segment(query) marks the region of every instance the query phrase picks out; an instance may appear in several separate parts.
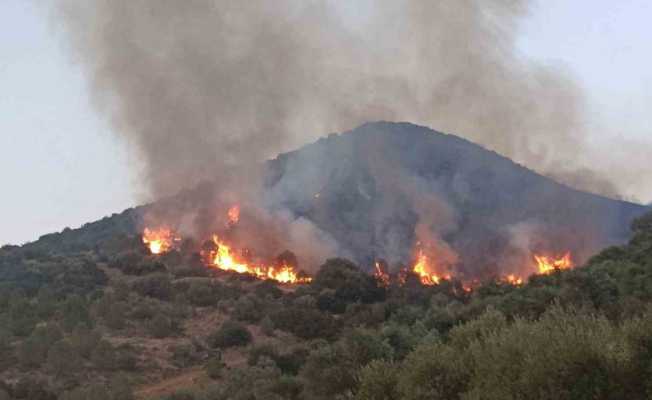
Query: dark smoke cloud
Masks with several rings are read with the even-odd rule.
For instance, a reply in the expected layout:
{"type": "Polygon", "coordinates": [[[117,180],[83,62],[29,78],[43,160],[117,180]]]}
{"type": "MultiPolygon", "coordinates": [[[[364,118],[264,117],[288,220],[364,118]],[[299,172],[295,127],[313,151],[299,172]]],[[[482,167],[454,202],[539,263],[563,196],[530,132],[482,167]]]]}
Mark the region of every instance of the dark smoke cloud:
{"type": "Polygon", "coordinates": [[[581,91],[565,73],[521,58],[514,49],[518,22],[529,12],[529,0],[478,0],[408,1],[375,0],[359,3],[361,17],[343,16],[341,2],[322,0],[235,1],[223,0],[97,0],[89,2],[59,0],[56,14],[70,37],[74,53],[90,78],[97,107],[109,117],[117,134],[125,138],[146,162],[146,181],[154,197],[172,193],[202,179],[223,180],[240,170],[238,184],[256,180],[250,167],[280,151],[299,145],[330,131],[343,131],[370,120],[407,120],[464,136],[540,171],[554,173],[564,164],[562,177],[574,168],[574,156],[583,149],[582,120],[584,101],[581,91]]]}

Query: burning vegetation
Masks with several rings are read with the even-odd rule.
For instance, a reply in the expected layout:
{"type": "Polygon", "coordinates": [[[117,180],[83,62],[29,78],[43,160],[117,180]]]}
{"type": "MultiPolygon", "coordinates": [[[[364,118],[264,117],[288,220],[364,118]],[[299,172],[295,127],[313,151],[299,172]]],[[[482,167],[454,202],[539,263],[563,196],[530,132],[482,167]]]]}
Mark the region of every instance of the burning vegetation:
{"type": "MultiPolygon", "coordinates": [[[[312,278],[298,269],[296,260],[280,257],[273,261],[267,261],[256,260],[248,248],[238,248],[221,236],[213,234],[211,238],[204,243],[200,252],[204,265],[209,268],[251,275],[262,280],[272,280],[286,284],[302,284],[311,282],[312,278]]],[[[440,273],[435,262],[420,248],[411,268],[403,268],[396,274],[390,274],[388,265],[383,261],[375,261],[373,275],[380,286],[387,287],[395,280],[401,285],[405,283],[407,274],[412,273],[416,275],[421,283],[427,286],[438,285],[444,280],[450,280],[454,277],[452,273],[440,273]]],[[[141,239],[152,255],[161,255],[173,250],[175,243],[182,240],[172,229],[165,227],[155,229],[145,228],[141,239]]],[[[535,269],[532,274],[546,275],[556,271],[574,268],[571,251],[559,256],[540,254],[532,254],[535,269]]],[[[236,204],[227,210],[227,228],[232,229],[238,224],[240,217],[240,209],[236,204]]],[[[512,285],[522,285],[527,277],[517,273],[510,273],[502,276],[497,280],[512,285]]],[[[464,282],[466,288],[471,288],[473,282],[464,282]]]]}
{"type": "MultiPolygon", "coordinates": [[[[274,260],[266,260],[255,257],[249,248],[237,246],[234,242],[228,239],[229,233],[234,230],[240,221],[241,213],[240,205],[230,206],[226,212],[225,234],[213,234],[205,241],[199,252],[203,263],[206,267],[243,274],[247,274],[262,280],[272,280],[286,284],[303,284],[311,282],[312,278],[298,268],[296,257],[278,257],[274,260]]],[[[465,279],[449,270],[442,272],[443,267],[417,243],[414,262],[411,267],[401,268],[397,273],[392,274],[386,262],[379,260],[374,263],[373,275],[379,286],[388,287],[395,281],[399,285],[404,285],[409,274],[415,275],[424,286],[438,285],[444,280],[449,281],[455,279],[461,281],[464,287],[470,289],[478,285],[477,279],[465,279]]],[[[545,275],[560,270],[570,269],[574,267],[573,257],[570,251],[557,255],[538,253],[532,253],[532,265],[523,268],[518,272],[506,273],[498,277],[498,281],[516,286],[522,285],[529,275],[536,274],[545,275]]],[[[172,250],[181,239],[173,230],[167,227],[145,228],[142,237],[143,242],[153,255],[162,255],[172,250]]]]}
{"type": "Polygon", "coordinates": [[[572,268],[574,265],[572,259],[571,253],[567,251],[563,256],[559,257],[550,256],[542,255],[533,255],[536,262],[539,274],[548,274],[553,272],[557,270],[563,270],[572,268]]]}
{"type": "Polygon", "coordinates": [[[231,271],[243,274],[249,274],[264,280],[269,279],[288,284],[307,283],[311,281],[311,278],[301,272],[296,270],[296,266],[280,260],[274,264],[258,264],[247,260],[248,253],[245,249],[239,257],[228,244],[223,241],[215,234],[213,238],[214,247],[205,253],[204,257],[207,261],[207,265],[226,271],[231,271]]]}
{"type": "MultiPolygon", "coordinates": [[[[308,283],[312,280],[309,276],[297,268],[297,262],[295,257],[284,257],[280,256],[272,262],[255,260],[250,250],[244,247],[239,250],[224,237],[214,233],[209,240],[205,241],[200,251],[202,261],[206,267],[243,274],[247,274],[263,280],[274,280],[281,283],[290,284],[308,283]]],[[[174,249],[174,243],[182,240],[171,228],[161,228],[155,229],[145,228],[142,237],[143,242],[148,248],[152,255],[162,255],[174,249]]],[[[227,220],[226,225],[227,231],[234,229],[240,220],[240,205],[233,205],[226,213],[227,220]]]]}
{"type": "Polygon", "coordinates": [[[154,229],[145,228],[142,237],[143,243],[148,246],[151,253],[156,255],[168,252],[172,247],[175,241],[180,241],[180,239],[174,235],[171,229],[164,227],[160,228],[154,229]]]}

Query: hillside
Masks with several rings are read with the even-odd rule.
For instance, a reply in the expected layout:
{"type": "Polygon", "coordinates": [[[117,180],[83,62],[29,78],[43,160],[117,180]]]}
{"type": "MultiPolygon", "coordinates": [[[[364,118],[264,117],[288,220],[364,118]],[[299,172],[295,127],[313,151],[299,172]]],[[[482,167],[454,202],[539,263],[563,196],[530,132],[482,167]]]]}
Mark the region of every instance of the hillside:
{"type": "Polygon", "coordinates": [[[573,250],[581,261],[601,247],[626,241],[631,220],[646,210],[642,206],[609,199],[571,189],[514,163],[510,160],[463,139],[411,124],[378,122],[364,125],[352,131],[327,137],[293,152],[281,155],[269,163],[268,187],[270,203],[291,209],[296,215],[305,216],[336,239],[341,246],[343,254],[349,255],[362,265],[370,265],[379,257],[392,262],[409,262],[417,224],[421,218],[434,226],[434,230],[459,254],[462,268],[469,270],[486,268],[504,259],[512,244],[514,231],[523,236],[525,227],[532,236],[532,244],[550,251],[573,250]]]}
{"type": "MultiPolygon", "coordinates": [[[[535,250],[553,253],[572,250],[576,262],[581,263],[602,247],[627,241],[631,221],[646,211],[644,206],[611,199],[571,189],[466,140],[408,123],[375,122],[341,134],[334,134],[294,151],[283,154],[265,164],[264,206],[270,210],[289,211],[294,218],[306,218],[338,244],[337,252],[328,256],[345,256],[368,268],[379,258],[393,265],[412,262],[415,242],[436,238],[457,253],[456,268],[460,273],[476,277],[494,276],[506,263],[521,263],[535,250]]],[[[143,228],[142,217],[153,206],[167,214],[201,208],[210,203],[212,184],[206,184],[149,206],[128,210],[77,229],[45,236],[26,247],[37,250],[42,246],[60,249],[91,249],[104,239],[119,234],[136,235],[143,228]]]]}
{"type": "Polygon", "coordinates": [[[652,212],[635,219],[645,208],[569,189],[464,140],[408,124],[372,123],[342,135],[334,135],[267,163],[266,204],[308,218],[338,241],[342,252],[355,259],[331,258],[312,269],[312,280],[302,284],[286,284],[222,270],[204,262],[205,243],[199,248],[191,237],[157,255],[141,240],[142,218],[153,209],[193,207],[207,199],[205,187],[42,238],[26,245],[0,247],[0,399],[57,400],[164,400],[302,400],[551,399],[647,399],[652,393],[650,344],[652,340],[652,212]],[[537,246],[575,246],[586,253],[586,262],[572,269],[555,268],[516,283],[495,275],[470,286],[463,275],[428,283],[407,269],[391,280],[369,273],[368,258],[393,258],[392,249],[409,252],[423,222],[447,228],[426,231],[455,248],[471,272],[532,231],[512,228],[536,219],[537,246]],[[589,255],[589,249],[602,243],[624,242],[629,241],[589,255]],[[477,264],[469,254],[485,255],[477,264]]]}
{"type": "Polygon", "coordinates": [[[633,222],[633,238],[627,246],[612,247],[591,258],[586,266],[531,277],[527,283],[488,282],[469,291],[456,280],[426,286],[413,274],[388,286],[346,260],[333,258],[322,265],[310,284],[289,286],[198,265],[195,253],[183,250],[152,256],[138,238],[118,234],[90,250],[47,252],[26,247],[4,247],[0,252],[0,399],[76,400],[81,399],[131,399],[198,400],[202,399],[321,400],[340,398],[363,400],[469,399],[647,399],[650,388],[652,312],[652,213],[633,222]]]}

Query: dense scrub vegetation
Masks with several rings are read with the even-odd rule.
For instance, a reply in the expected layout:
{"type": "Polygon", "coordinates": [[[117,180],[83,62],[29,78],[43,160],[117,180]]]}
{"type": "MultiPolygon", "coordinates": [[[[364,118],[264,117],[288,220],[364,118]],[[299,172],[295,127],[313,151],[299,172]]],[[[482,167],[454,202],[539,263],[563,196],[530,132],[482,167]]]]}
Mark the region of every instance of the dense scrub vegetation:
{"type": "Polygon", "coordinates": [[[633,223],[633,238],[627,246],[607,248],[581,268],[533,277],[522,287],[491,281],[469,293],[457,282],[445,281],[435,286],[422,286],[414,276],[403,285],[384,287],[347,260],[333,258],[321,266],[312,283],[291,289],[245,276],[206,269],[192,252],[176,251],[159,257],[149,255],[136,236],[96,234],[88,239],[68,232],[75,245],[55,238],[22,247],[8,246],[0,249],[0,399],[129,399],[133,398],[196,399],[306,399],[412,400],[441,399],[647,399],[652,393],[652,213],[633,223]],[[193,378],[160,391],[144,390],[188,373],[193,378]]]}

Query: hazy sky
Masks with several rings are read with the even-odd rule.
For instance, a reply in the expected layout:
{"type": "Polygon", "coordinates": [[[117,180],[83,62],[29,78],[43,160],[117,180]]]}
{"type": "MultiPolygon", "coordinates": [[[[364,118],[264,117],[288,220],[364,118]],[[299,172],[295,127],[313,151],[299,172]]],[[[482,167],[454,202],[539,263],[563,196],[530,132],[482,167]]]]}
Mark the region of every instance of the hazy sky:
{"type": "MultiPolygon", "coordinates": [[[[38,3],[25,0],[1,0],[0,5],[0,177],[3,190],[0,196],[0,243],[20,243],[37,238],[41,234],[77,226],[136,204],[140,168],[137,161],[127,153],[125,144],[116,140],[103,117],[94,112],[80,67],[76,65],[44,1],[38,3]]],[[[606,155],[618,152],[619,141],[638,141],[652,145],[652,54],[649,50],[652,39],[652,3],[648,0],[624,0],[616,2],[605,0],[540,0],[530,19],[524,21],[519,47],[523,55],[568,69],[586,90],[590,99],[590,124],[595,127],[596,147],[603,149],[606,155]]],[[[647,202],[652,200],[652,178],[650,184],[625,194],[647,202]]]]}

